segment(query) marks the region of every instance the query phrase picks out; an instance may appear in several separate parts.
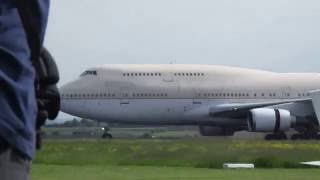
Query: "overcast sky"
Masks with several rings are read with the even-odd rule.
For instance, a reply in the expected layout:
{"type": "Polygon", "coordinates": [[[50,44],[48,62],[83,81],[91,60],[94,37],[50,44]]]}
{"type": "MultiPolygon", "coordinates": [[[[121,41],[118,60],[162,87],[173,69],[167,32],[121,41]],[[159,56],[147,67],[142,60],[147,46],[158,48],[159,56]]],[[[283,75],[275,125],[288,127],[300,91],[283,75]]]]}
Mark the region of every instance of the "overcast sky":
{"type": "Polygon", "coordinates": [[[76,78],[81,72],[88,68],[104,64],[125,63],[139,64],[143,63],[162,64],[172,63],[205,64],[214,64],[255,68],[279,72],[320,72],[320,0],[314,0],[66,0],[52,0],[47,34],[45,43],[56,59],[61,73],[61,85],[76,78]]]}
{"type": "Polygon", "coordinates": [[[157,64],[161,63],[216,64],[255,68],[280,72],[320,72],[320,0],[314,0],[66,0],[53,0],[52,3],[47,34],[45,43],[52,52],[58,62],[62,77],[61,84],[76,78],[79,74],[87,68],[103,64],[124,63],[148,63],[157,64]]]}

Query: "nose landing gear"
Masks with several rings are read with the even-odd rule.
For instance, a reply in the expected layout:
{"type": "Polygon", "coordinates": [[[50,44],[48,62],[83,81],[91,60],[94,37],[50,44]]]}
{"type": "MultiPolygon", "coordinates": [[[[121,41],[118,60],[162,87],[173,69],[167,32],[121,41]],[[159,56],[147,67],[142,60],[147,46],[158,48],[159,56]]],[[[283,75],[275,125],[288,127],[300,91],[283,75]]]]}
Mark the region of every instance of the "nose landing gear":
{"type": "Polygon", "coordinates": [[[110,129],[109,127],[104,127],[101,129],[105,132],[102,134],[102,139],[111,139],[114,137],[109,133],[110,129]]]}

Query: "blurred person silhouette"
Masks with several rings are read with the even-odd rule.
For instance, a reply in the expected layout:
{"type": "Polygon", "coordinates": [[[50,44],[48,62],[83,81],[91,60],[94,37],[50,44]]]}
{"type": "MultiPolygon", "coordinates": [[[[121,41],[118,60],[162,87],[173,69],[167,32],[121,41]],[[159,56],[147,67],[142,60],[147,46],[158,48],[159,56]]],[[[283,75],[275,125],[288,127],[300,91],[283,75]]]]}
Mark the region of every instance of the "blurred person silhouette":
{"type": "Polygon", "coordinates": [[[47,50],[42,47],[48,17],[49,5],[49,0],[0,0],[0,180],[24,180],[29,179],[29,175],[31,162],[34,157],[37,143],[39,147],[39,138],[40,128],[44,123],[47,118],[54,119],[58,114],[60,102],[58,91],[56,85],[59,78],[57,69],[52,57],[47,50]]]}

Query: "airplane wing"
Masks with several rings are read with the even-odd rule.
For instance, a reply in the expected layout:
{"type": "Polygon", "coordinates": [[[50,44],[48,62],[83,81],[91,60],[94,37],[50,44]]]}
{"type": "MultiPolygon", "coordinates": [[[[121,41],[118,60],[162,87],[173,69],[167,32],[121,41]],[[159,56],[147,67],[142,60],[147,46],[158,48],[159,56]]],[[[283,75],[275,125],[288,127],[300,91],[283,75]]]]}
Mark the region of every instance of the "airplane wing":
{"type": "Polygon", "coordinates": [[[297,103],[310,102],[313,100],[311,99],[295,99],[291,100],[287,100],[279,101],[268,102],[248,103],[231,103],[218,105],[210,108],[210,115],[214,117],[232,117],[236,118],[246,116],[248,111],[252,109],[259,108],[267,107],[272,106],[286,104],[293,103],[297,103]]]}
{"type": "Polygon", "coordinates": [[[320,125],[320,90],[314,90],[316,91],[312,91],[310,92],[312,100],[313,107],[315,111],[318,121],[318,125],[320,125]]]}

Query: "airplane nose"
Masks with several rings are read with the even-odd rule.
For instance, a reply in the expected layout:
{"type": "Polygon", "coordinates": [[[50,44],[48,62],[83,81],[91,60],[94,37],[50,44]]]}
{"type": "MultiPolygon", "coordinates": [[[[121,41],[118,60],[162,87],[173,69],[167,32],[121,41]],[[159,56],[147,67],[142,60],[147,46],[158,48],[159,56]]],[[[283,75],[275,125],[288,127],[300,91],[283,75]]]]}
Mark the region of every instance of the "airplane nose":
{"type": "Polygon", "coordinates": [[[71,89],[72,83],[68,83],[64,85],[59,88],[61,99],[61,111],[67,113],[68,113],[69,109],[70,109],[70,105],[68,105],[68,99],[72,94],[71,89]]]}
{"type": "Polygon", "coordinates": [[[79,99],[77,96],[79,93],[79,91],[83,90],[83,81],[82,81],[79,79],[68,83],[64,85],[59,88],[61,96],[61,111],[68,114],[72,115],[81,114],[83,110],[81,104],[80,102],[79,104],[79,99]]]}
{"type": "Polygon", "coordinates": [[[66,100],[68,92],[68,89],[70,89],[69,86],[70,88],[70,83],[68,83],[64,85],[59,88],[60,95],[61,101],[60,110],[63,112],[65,112],[67,105],[66,106],[67,101],[66,103],[67,100],[66,100]]]}

